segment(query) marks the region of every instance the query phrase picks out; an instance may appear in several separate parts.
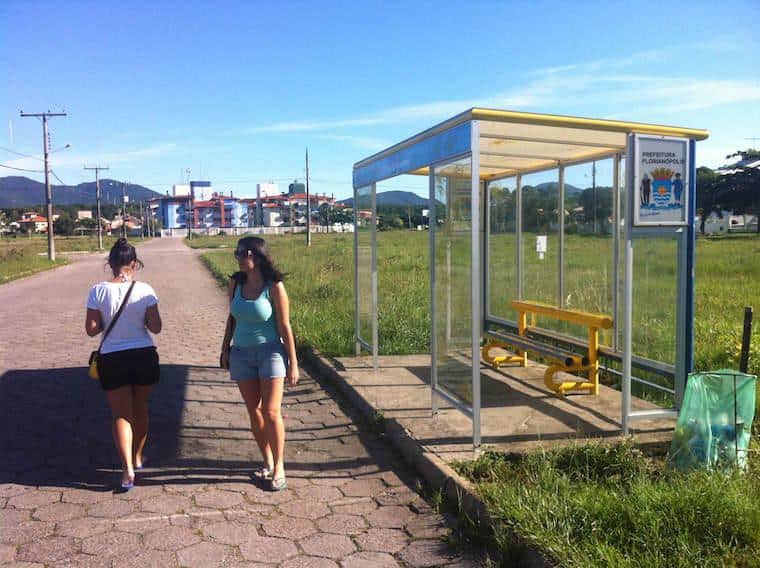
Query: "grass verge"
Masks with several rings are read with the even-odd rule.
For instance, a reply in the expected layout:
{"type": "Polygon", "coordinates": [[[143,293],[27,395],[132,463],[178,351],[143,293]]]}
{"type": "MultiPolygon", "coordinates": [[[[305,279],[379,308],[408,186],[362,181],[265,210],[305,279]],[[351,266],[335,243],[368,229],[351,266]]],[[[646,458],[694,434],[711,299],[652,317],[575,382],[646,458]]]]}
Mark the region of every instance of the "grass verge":
{"type": "MultiPolygon", "coordinates": [[[[51,262],[46,258],[47,248],[47,237],[43,236],[8,238],[0,238],[0,284],[63,265],[68,264],[69,260],[64,257],[58,257],[55,262],[51,262]]],[[[98,250],[97,237],[85,236],[63,237],[55,236],[55,247],[56,253],[78,252],[94,252],[98,250]]],[[[103,237],[104,256],[119,236],[112,235],[103,237]]],[[[132,241],[139,247],[139,242],[145,242],[137,238],[132,241]]]]}
{"type": "Polygon", "coordinates": [[[743,474],[678,473],[646,457],[630,441],[615,445],[590,444],[530,454],[519,460],[512,460],[503,454],[489,451],[474,461],[455,464],[455,468],[460,474],[474,482],[494,522],[494,538],[496,546],[508,560],[515,535],[560,565],[572,567],[607,566],[633,567],[758,566],[760,562],[760,475],[756,467],[743,474]]]}

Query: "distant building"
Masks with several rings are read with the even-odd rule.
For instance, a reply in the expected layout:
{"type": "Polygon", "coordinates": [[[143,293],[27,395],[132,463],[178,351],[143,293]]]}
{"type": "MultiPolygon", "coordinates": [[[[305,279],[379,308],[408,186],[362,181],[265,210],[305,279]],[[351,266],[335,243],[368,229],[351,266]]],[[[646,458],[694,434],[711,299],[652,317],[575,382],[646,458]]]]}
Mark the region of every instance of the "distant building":
{"type": "Polygon", "coordinates": [[[77,211],[77,220],[87,219],[91,219],[93,218],[93,214],[91,210],[81,210],[77,211]]]}
{"type": "MultiPolygon", "coordinates": [[[[290,184],[288,193],[278,193],[278,185],[265,183],[257,184],[257,198],[240,198],[215,192],[205,194],[213,189],[211,182],[190,181],[190,194],[165,196],[151,200],[149,206],[167,229],[206,228],[224,228],[296,226],[306,225],[306,197],[303,184],[298,183],[290,184]]],[[[333,207],[346,207],[336,203],[334,197],[323,194],[311,194],[309,198],[313,217],[317,214],[318,208],[325,203],[333,207]]]]}
{"type": "Polygon", "coordinates": [[[35,212],[25,212],[17,222],[20,228],[24,231],[30,231],[36,233],[43,233],[48,231],[48,221],[46,217],[41,216],[35,212]]]}
{"type": "Polygon", "coordinates": [[[197,200],[206,200],[210,199],[213,193],[212,185],[210,181],[190,181],[190,194],[197,200]]]}
{"type": "Polygon", "coordinates": [[[172,196],[177,197],[185,196],[189,196],[191,191],[191,186],[188,184],[176,184],[172,186],[172,196]]]}

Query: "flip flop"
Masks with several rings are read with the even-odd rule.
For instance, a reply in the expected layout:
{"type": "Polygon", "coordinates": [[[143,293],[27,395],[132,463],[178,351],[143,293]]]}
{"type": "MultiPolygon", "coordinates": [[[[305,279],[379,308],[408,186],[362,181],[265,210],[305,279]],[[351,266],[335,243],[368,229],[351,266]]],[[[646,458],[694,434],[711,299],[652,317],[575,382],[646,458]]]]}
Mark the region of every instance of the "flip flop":
{"type": "Polygon", "coordinates": [[[272,473],[272,469],[266,466],[260,466],[254,470],[253,474],[252,474],[254,478],[262,480],[271,479],[272,473]]]}
{"type": "Polygon", "coordinates": [[[284,476],[271,480],[271,491],[278,492],[287,489],[287,481],[284,476]]]}

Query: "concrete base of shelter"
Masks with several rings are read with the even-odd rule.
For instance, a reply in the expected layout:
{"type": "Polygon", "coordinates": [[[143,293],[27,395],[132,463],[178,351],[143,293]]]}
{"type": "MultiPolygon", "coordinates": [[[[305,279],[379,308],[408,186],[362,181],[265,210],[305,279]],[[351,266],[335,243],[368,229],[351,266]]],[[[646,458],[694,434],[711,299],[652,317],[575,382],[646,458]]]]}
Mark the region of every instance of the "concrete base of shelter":
{"type": "MultiPolygon", "coordinates": [[[[580,393],[560,397],[550,392],[543,383],[544,365],[531,364],[527,367],[502,367],[498,372],[486,366],[481,366],[481,434],[483,447],[519,454],[538,449],[570,444],[591,439],[615,440],[621,437],[621,393],[603,385],[598,396],[580,393]]],[[[379,369],[374,371],[370,357],[344,357],[331,361],[335,371],[367,401],[375,411],[399,422],[426,451],[433,452],[446,462],[473,458],[472,423],[469,417],[439,398],[439,414],[431,416],[430,355],[379,356],[379,369]]],[[[664,447],[670,441],[675,421],[670,419],[632,421],[632,431],[638,444],[664,447]]],[[[633,397],[632,404],[634,410],[656,409],[656,405],[633,397]]]]}

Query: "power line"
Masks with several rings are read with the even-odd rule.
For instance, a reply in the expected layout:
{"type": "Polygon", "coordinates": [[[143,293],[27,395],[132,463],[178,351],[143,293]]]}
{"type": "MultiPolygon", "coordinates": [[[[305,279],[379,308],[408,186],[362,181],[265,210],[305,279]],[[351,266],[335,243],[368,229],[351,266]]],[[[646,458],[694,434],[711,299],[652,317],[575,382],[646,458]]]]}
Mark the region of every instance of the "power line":
{"type": "Polygon", "coordinates": [[[20,168],[3,164],[0,164],[0,167],[2,167],[19,171],[29,172],[36,173],[44,173],[44,170],[35,170],[23,168],[20,168]]]}
{"type": "Polygon", "coordinates": [[[0,149],[13,154],[24,157],[35,159],[39,161],[43,161],[43,159],[38,156],[31,155],[18,152],[5,147],[0,147],[0,149]]]}

